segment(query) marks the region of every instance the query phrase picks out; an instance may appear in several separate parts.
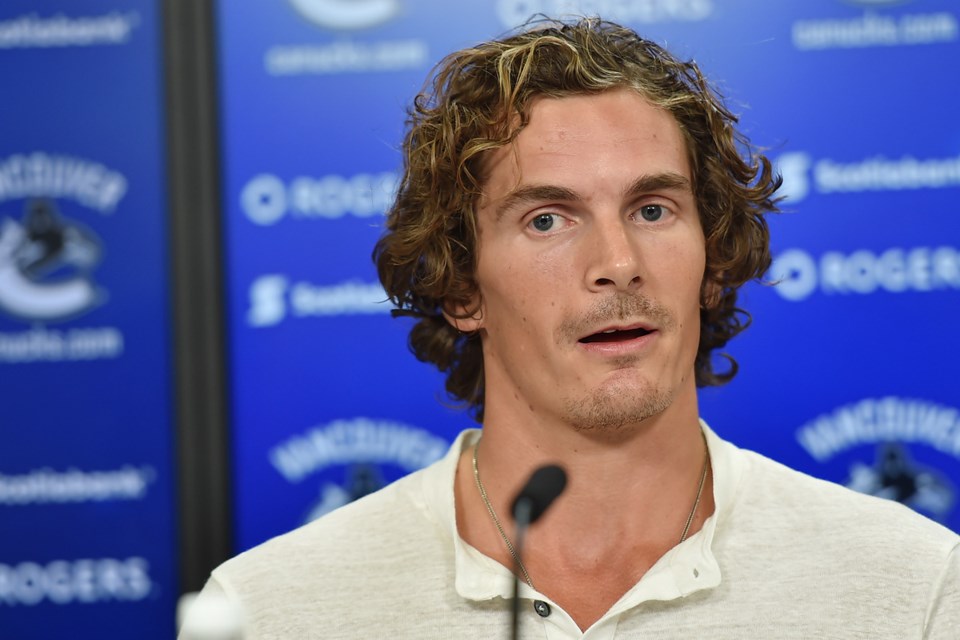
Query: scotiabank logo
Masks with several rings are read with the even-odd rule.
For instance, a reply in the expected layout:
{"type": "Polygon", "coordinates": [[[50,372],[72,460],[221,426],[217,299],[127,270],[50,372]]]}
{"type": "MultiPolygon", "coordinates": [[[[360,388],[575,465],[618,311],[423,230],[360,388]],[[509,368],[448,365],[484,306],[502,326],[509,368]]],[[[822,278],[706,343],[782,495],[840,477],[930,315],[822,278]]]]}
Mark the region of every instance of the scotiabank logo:
{"type": "Polygon", "coordinates": [[[769,271],[769,277],[775,284],[774,290],[782,297],[791,301],[802,301],[819,292],[826,295],[864,295],[878,293],[930,292],[960,289],[960,249],[947,246],[936,247],[890,248],[882,251],[860,250],[849,253],[829,251],[817,256],[801,249],[790,249],[777,254],[769,271]]]}
{"type": "Polygon", "coordinates": [[[304,281],[290,282],[286,276],[279,274],[267,274],[259,277],[252,282],[249,292],[249,308],[247,312],[248,326],[259,328],[276,326],[287,318],[326,317],[348,315],[372,315],[389,313],[392,306],[386,303],[387,297],[380,283],[369,283],[357,280],[328,285],[317,285],[304,281]]]}
{"type": "Polygon", "coordinates": [[[152,467],[136,467],[128,465],[118,469],[95,471],[86,471],[73,468],[61,472],[47,468],[35,469],[25,474],[8,475],[0,474],[0,506],[27,506],[45,504],[68,504],[142,500],[146,495],[148,487],[155,480],[156,472],[152,467]]]}
{"type": "Polygon", "coordinates": [[[60,13],[47,17],[34,13],[0,21],[0,49],[27,48],[41,48],[84,47],[125,44],[131,41],[133,30],[141,24],[140,14],[136,13],[119,14],[116,10],[108,14],[96,16],[66,16],[60,13]]]}
{"type": "Polygon", "coordinates": [[[788,205],[801,201],[812,193],[826,194],[953,188],[960,186],[960,156],[941,158],[917,158],[906,155],[899,158],[889,158],[879,155],[856,161],[842,162],[826,158],[815,159],[810,153],[798,151],[783,154],[777,158],[776,165],[783,178],[783,186],[779,194],[786,196],[788,205]]]}

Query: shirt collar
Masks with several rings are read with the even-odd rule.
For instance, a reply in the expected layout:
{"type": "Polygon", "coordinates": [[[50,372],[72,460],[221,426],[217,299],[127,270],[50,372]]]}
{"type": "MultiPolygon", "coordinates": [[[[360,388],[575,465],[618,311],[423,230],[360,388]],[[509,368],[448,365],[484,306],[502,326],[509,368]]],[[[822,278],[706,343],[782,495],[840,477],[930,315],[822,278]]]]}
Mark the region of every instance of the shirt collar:
{"type": "MultiPolygon", "coordinates": [[[[687,596],[695,592],[716,587],[721,583],[721,571],[713,551],[714,540],[718,527],[722,527],[734,504],[743,464],[740,449],[719,438],[702,419],[701,424],[711,459],[715,510],[698,532],[666,553],[611,609],[607,615],[616,615],[645,601],[670,600],[687,596]]],[[[457,532],[454,488],[457,466],[462,452],[473,445],[481,437],[479,428],[461,432],[444,458],[423,475],[423,495],[439,526],[453,543],[457,593],[465,598],[479,601],[499,597],[512,598],[513,575],[507,568],[465,542],[457,532]]],[[[546,597],[521,584],[520,597],[536,598],[551,602],[546,597]]]]}

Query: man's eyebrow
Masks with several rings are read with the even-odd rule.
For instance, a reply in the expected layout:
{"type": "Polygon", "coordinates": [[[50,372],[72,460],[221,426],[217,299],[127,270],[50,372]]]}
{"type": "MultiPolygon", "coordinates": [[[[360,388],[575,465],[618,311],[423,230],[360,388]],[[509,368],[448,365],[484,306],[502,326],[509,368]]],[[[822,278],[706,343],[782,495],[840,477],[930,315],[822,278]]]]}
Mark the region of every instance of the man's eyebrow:
{"type": "MultiPolygon", "coordinates": [[[[516,206],[529,203],[547,201],[578,201],[582,198],[577,192],[569,188],[553,185],[528,185],[517,188],[505,196],[497,207],[495,214],[499,221],[507,211],[516,206]]],[[[660,190],[678,190],[692,193],[692,186],[690,180],[683,175],[673,172],[665,172],[640,176],[624,190],[624,196],[633,197],[660,190]]]]}
{"type": "Polygon", "coordinates": [[[504,197],[496,209],[496,219],[500,220],[507,211],[521,204],[546,201],[575,201],[580,200],[580,196],[573,190],[563,187],[551,185],[528,185],[517,188],[504,197]]]}
{"type": "Polygon", "coordinates": [[[644,195],[655,191],[664,190],[678,190],[692,193],[692,186],[690,180],[686,177],[680,174],[673,172],[660,173],[640,176],[624,191],[624,195],[630,197],[644,195]]]}

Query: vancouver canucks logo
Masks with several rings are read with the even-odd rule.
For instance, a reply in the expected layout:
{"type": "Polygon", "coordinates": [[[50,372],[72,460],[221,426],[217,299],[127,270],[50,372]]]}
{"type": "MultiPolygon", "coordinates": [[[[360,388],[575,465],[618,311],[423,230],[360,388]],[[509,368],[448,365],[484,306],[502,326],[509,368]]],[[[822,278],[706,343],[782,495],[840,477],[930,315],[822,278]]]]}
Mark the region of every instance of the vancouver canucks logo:
{"type": "Polygon", "coordinates": [[[304,521],[310,521],[379,489],[398,477],[425,467],[441,458],[450,446],[445,439],[427,430],[397,421],[357,416],[316,425],[301,433],[292,435],[270,449],[268,453],[269,462],[290,485],[302,485],[301,493],[307,506],[304,521]],[[319,497],[314,488],[319,485],[319,497]]]}
{"type": "Polygon", "coordinates": [[[22,220],[18,221],[8,216],[0,216],[0,311],[18,318],[33,321],[48,321],[63,320],[80,314],[98,305],[104,296],[92,281],[91,272],[99,262],[101,254],[101,243],[93,233],[78,223],[65,219],[59,212],[53,200],[35,199],[27,202],[22,220]]]}
{"type": "Polygon", "coordinates": [[[960,528],[960,513],[957,509],[957,461],[960,457],[957,435],[960,431],[960,412],[957,408],[920,398],[890,396],[878,398],[864,398],[818,416],[803,425],[796,433],[797,442],[818,462],[827,463],[839,457],[846,459],[847,479],[833,478],[860,492],[900,502],[927,516],[952,528],[960,528]]]}
{"type": "Polygon", "coordinates": [[[310,522],[338,508],[374,492],[386,485],[382,472],[379,466],[372,464],[355,464],[346,468],[346,480],[344,484],[328,482],[323,484],[320,491],[320,496],[307,512],[304,522],[310,522]]]}
{"type": "Polygon", "coordinates": [[[306,18],[319,25],[330,28],[342,30],[352,30],[366,28],[383,23],[393,18],[399,13],[400,7],[399,0],[290,0],[291,4],[306,18]]]}
{"type": "Polygon", "coordinates": [[[955,492],[943,475],[932,469],[914,463],[905,445],[891,442],[878,446],[876,462],[871,466],[858,462],[851,466],[848,487],[860,492],[900,502],[938,521],[944,521],[953,506],[955,492]]]}

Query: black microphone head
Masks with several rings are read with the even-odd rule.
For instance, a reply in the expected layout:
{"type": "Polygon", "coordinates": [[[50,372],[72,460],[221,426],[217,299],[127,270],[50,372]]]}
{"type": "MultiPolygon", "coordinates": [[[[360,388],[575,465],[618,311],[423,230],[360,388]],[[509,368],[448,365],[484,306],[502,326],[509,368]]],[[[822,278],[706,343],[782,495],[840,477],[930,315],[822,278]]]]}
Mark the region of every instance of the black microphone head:
{"type": "Polygon", "coordinates": [[[529,524],[534,523],[563,491],[566,485],[567,479],[566,474],[560,466],[554,465],[545,465],[535,470],[526,484],[515,499],[512,505],[511,512],[516,520],[518,507],[525,500],[529,507],[529,524]]]}

